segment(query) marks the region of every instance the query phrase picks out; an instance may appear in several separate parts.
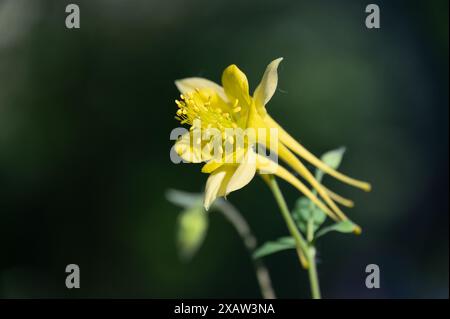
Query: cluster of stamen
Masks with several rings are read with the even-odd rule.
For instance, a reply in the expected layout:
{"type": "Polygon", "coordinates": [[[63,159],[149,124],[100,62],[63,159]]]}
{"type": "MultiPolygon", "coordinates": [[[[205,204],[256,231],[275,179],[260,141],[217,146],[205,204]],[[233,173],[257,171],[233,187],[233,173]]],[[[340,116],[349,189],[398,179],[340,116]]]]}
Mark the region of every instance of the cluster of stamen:
{"type": "Polygon", "coordinates": [[[218,96],[214,96],[213,93],[206,92],[202,90],[197,89],[194,91],[180,95],[180,100],[175,101],[178,107],[175,118],[180,121],[181,124],[193,125],[195,120],[200,120],[203,129],[215,128],[221,131],[227,128],[238,128],[237,122],[238,114],[241,110],[238,99],[237,101],[236,99],[232,106],[221,100],[218,96]]]}

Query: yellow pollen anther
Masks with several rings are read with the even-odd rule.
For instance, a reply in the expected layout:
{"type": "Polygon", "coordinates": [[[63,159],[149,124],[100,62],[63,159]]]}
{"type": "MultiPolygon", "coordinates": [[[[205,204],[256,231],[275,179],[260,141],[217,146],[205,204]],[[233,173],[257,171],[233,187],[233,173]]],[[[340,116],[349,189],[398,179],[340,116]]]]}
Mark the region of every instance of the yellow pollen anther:
{"type": "Polygon", "coordinates": [[[202,123],[202,129],[218,128],[221,132],[227,128],[237,128],[240,115],[235,114],[241,110],[241,107],[237,105],[239,101],[237,99],[234,103],[234,106],[225,102],[218,97],[207,90],[197,88],[193,91],[186,93],[180,95],[181,100],[176,100],[175,102],[179,109],[176,111],[177,119],[183,124],[193,125],[195,120],[199,119],[202,123]]]}

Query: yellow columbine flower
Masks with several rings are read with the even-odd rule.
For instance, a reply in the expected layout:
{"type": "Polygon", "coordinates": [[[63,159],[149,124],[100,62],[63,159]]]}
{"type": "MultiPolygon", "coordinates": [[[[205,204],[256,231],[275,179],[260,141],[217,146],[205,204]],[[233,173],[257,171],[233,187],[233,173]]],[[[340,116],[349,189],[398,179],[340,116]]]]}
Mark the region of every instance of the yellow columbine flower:
{"type": "Polygon", "coordinates": [[[175,150],[185,160],[195,163],[206,162],[201,171],[210,174],[206,184],[204,205],[207,210],[215,199],[226,195],[247,185],[258,171],[270,169],[275,175],[289,182],[335,220],[343,220],[348,219],[334,201],[346,206],[353,206],[352,202],[332,192],[319,183],[296,155],[311,163],[324,172],[350,185],[369,191],[370,184],[349,177],[329,167],[307,150],[293,138],[278,124],[268,114],[265,107],[275,92],[278,80],[277,69],[283,58],[278,58],[268,65],[260,83],[251,97],[249,93],[249,85],[245,74],[234,64],[227,67],[222,74],[222,86],[209,80],[196,77],[179,80],[174,82],[181,93],[181,99],[176,101],[178,109],[176,118],[183,124],[191,125],[190,131],[182,136],[175,144],[175,150]],[[213,156],[212,150],[218,146],[215,153],[224,154],[225,144],[232,145],[235,141],[233,136],[227,133],[227,129],[252,129],[256,132],[277,130],[277,144],[270,143],[269,137],[257,142],[275,153],[316,190],[318,197],[301,181],[280,165],[255,152],[254,144],[247,141],[235,147],[232,153],[218,159],[213,156]],[[220,133],[221,143],[214,143],[214,138],[206,139],[194,135],[197,128],[202,133],[212,129],[220,133]]]}

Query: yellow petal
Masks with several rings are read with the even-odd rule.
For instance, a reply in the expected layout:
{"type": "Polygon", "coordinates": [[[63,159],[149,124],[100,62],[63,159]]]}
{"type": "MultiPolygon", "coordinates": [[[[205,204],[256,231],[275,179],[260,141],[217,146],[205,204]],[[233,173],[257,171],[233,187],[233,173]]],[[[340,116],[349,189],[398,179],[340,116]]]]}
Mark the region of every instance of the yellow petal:
{"type": "Polygon", "coordinates": [[[246,155],[241,161],[231,178],[226,187],[226,195],[234,191],[242,188],[248,184],[253,178],[256,172],[256,157],[255,159],[256,154],[250,149],[246,152],[246,155]]]}
{"type": "Polygon", "coordinates": [[[208,210],[215,199],[219,196],[218,194],[222,184],[227,174],[227,170],[220,169],[215,171],[208,177],[206,184],[205,191],[204,206],[206,210],[208,210]]]}
{"type": "Polygon", "coordinates": [[[235,172],[237,167],[235,164],[228,164],[222,166],[214,171],[208,178],[206,185],[205,190],[204,206],[207,211],[216,198],[226,196],[226,190],[230,180],[235,172]]]}
{"type": "Polygon", "coordinates": [[[319,159],[311,153],[294,139],[273,120],[270,116],[266,116],[265,120],[270,126],[279,128],[279,137],[282,143],[284,144],[295,153],[303,158],[324,172],[330,175],[343,182],[366,191],[371,191],[371,186],[369,183],[357,180],[347,176],[333,169],[324,163],[319,159]]]}
{"type": "Polygon", "coordinates": [[[184,160],[191,163],[200,163],[208,160],[212,157],[211,154],[203,150],[207,149],[205,141],[201,141],[200,144],[194,142],[193,136],[193,132],[191,131],[184,134],[176,141],[175,146],[175,150],[180,157],[184,160]]]}
{"type": "Polygon", "coordinates": [[[222,165],[227,164],[236,164],[240,162],[243,158],[245,154],[245,149],[241,148],[239,148],[233,152],[225,155],[225,157],[218,158],[214,157],[209,161],[202,167],[202,173],[210,173],[222,166],[222,165]]]}
{"type": "Polygon", "coordinates": [[[211,160],[204,165],[201,170],[202,173],[210,173],[214,171],[220,167],[225,163],[222,161],[211,160]]]}
{"type": "Polygon", "coordinates": [[[277,88],[278,78],[277,69],[279,65],[283,58],[278,58],[270,63],[267,67],[260,83],[256,89],[253,96],[254,99],[259,112],[263,115],[265,115],[265,110],[264,106],[267,104],[274,94],[277,88]]]}
{"type": "Polygon", "coordinates": [[[227,67],[224,71],[222,75],[222,84],[225,92],[229,100],[233,102],[237,99],[239,102],[241,107],[248,107],[250,104],[249,88],[248,81],[246,75],[234,64],[227,67]],[[244,105],[241,104],[244,103],[244,105]]]}
{"type": "Polygon", "coordinates": [[[193,147],[191,136],[190,132],[186,133],[180,137],[180,139],[176,141],[175,146],[175,150],[180,157],[184,160],[191,163],[198,163],[202,162],[201,157],[201,152],[196,149],[198,148],[193,147]]]}
{"type": "Polygon", "coordinates": [[[175,84],[180,92],[184,94],[191,92],[197,89],[210,89],[217,93],[224,101],[228,101],[227,97],[222,87],[216,83],[207,79],[202,78],[198,77],[189,77],[191,78],[186,78],[175,81],[175,84]]]}

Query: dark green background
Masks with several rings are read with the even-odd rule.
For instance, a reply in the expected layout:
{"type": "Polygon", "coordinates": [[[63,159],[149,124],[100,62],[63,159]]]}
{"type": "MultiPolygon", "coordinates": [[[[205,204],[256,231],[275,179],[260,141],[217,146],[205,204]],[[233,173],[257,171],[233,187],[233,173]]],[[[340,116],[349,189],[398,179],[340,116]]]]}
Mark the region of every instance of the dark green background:
{"type": "MultiPolygon", "coordinates": [[[[179,209],[167,202],[163,193],[169,188],[201,192],[207,176],[195,165],[174,165],[169,161],[170,132],[176,125],[174,100],[179,95],[172,81],[186,76],[202,76],[218,81],[224,68],[234,62],[245,71],[254,90],[268,62],[282,55],[285,59],[279,69],[279,89],[267,109],[296,138],[317,155],[343,144],[348,148],[341,171],[373,183],[373,192],[365,193],[327,179],[334,190],[355,200],[357,206],[345,212],[365,230],[361,236],[330,234],[319,243],[319,272],[324,297],[397,298],[448,297],[448,1],[377,1],[381,9],[381,30],[369,30],[364,26],[366,1],[144,1],[72,1],[0,0],[0,297],[260,297],[249,256],[232,227],[219,214],[212,214],[207,240],[191,263],[185,264],[178,259],[175,243],[175,223],[179,209]],[[81,5],[81,30],[65,29],[65,5],[71,2],[81,5]],[[81,290],[67,290],[64,285],[66,264],[77,263],[81,269],[81,290]],[[377,263],[381,269],[381,289],[369,290],[364,286],[366,264],[377,263]]],[[[260,242],[288,234],[270,193],[259,178],[228,199],[243,212],[260,242]]],[[[295,253],[285,252],[266,258],[278,297],[309,297],[307,275],[299,269],[295,253]]],[[[289,185],[281,185],[291,207],[299,194],[289,185]]]]}

